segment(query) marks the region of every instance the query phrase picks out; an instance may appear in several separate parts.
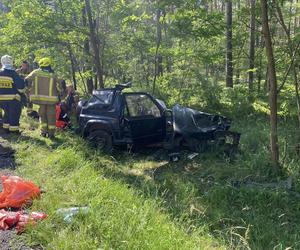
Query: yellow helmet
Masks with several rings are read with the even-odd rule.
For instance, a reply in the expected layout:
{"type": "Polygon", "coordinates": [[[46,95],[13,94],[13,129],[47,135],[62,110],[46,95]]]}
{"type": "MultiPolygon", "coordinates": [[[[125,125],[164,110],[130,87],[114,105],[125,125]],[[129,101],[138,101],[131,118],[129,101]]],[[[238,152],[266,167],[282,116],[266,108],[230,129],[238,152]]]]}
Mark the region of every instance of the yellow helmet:
{"type": "Polygon", "coordinates": [[[51,59],[47,57],[40,59],[39,62],[39,66],[42,67],[46,67],[51,65],[51,59]]]}

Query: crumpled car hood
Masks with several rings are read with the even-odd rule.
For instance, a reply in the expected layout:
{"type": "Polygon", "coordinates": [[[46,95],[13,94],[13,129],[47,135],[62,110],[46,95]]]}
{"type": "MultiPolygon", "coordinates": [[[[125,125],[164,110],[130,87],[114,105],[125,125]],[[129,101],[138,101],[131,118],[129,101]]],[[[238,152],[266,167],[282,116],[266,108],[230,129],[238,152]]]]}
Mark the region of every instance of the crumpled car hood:
{"type": "Polygon", "coordinates": [[[178,133],[185,135],[189,135],[197,133],[208,133],[216,131],[224,131],[230,129],[230,120],[225,117],[219,115],[215,115],[203,112],[186,107],[176,104],[173,108],[174,130],[178,133]]]}

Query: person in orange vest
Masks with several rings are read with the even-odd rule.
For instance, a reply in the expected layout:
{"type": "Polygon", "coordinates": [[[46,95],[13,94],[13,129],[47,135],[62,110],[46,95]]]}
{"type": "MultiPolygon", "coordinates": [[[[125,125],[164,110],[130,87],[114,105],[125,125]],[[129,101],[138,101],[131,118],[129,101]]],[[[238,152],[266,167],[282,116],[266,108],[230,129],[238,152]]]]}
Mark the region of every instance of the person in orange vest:
{"type": "Polygon", "coordinates": [[[56,105],[59,101],[60,89],[60,81],[54,72],[51,66],[51,58],[42,58],[39,62],[39,68],[31,72],[25,79],[25,80],[29,82],[30,90],[30,99],[32,103],[39,105],[39,111],[41,132],[41,136],[48,137],[52,140],[55,136],[56,122],[56,105]]]}

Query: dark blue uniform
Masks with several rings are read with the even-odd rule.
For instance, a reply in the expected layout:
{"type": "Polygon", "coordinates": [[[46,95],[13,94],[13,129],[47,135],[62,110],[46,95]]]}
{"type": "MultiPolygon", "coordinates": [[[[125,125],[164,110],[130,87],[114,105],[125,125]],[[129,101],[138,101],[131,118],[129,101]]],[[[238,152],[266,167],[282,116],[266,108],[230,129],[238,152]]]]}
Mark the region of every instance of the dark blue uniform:
{"type": "Polygon", "coordinates": [[[3,128],[13,132],[19,130],[19,121],[21,113],[21,101],[20,103],[21,98],[20,93],[23,93],[25,90],[25,84],[23,80],[14,70],[2,69],[0,71],[0,108],[4,109],[3,124],[3,128]]]}

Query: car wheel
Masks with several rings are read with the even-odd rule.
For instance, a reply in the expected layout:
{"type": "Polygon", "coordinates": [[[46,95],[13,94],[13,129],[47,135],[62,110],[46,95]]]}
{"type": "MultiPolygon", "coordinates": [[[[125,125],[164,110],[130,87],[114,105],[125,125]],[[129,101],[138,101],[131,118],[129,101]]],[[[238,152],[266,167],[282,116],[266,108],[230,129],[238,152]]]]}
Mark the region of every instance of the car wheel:
{"type": "Polygon", "coordinates": [[[113,145],[112,140],[112,136],[107,132],[103,130],[95,130],[97,131],[92,131],[88,136],[88,140],[93,147],[96,147],[101,150],[107,153],[109,153],[112,151],[113,145]]]}
{"type": "Polygon", "coordinates": [[[201,140],[193,138],[189,138],[188,143],[187,141],[189,149],[194,152],[201,153],[205,151],[207,147],[207,141],[205,140],[201,140]]]}

